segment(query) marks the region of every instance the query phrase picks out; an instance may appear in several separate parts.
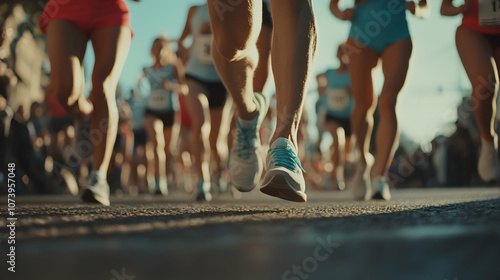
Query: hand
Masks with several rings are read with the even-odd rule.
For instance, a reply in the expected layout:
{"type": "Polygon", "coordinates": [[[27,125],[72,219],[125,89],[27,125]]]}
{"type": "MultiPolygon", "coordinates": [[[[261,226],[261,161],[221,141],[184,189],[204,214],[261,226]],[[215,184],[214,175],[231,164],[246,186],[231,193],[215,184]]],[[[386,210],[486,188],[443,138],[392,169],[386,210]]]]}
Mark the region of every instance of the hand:
{"type": "Polygon", "coordinates": [[[415,15],[417,7],[417,4],[415,2],[411,1],[409,2],[407,2],[406,7],[407,10],[410,11],[411,14],[415,15]]]}
{"type": "Polygon", "coordinates": [[[354,8],[350,8],[340,12],[340,13],[338,18],[345,21],[351,21],[354,16],[355,11],[354,8]]]}
{"type": "Polygon", "coordinates": [[[171,91],[172,91],[173,87],[173,84],[170,82],[166,80],[163,80],[162,83],[162,85],[166,90],[171,91]]]}

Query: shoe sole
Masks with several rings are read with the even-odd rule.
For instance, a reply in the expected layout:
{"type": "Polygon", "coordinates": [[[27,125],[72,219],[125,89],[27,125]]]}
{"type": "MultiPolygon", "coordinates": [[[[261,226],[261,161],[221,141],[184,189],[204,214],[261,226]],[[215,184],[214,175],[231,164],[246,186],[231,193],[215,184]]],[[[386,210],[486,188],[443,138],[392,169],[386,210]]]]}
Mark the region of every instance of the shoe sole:
{"type": "Polygon", "coordinates": [[[275,174],[272,178],[267,184],[261,187],[261,192],[268,195],[279,198],[289,201],[296,202],[307,202],[307,196],[304,192],[298,191],[291,187],[287,181],[284,175],[280,174],[275,174]]]}
{"type": "Polygon", "coordinates": [[[95,195],[91,190],[87,189],[85,189],[81,197],[84,202],[95,203],[101,204],[105,206],[110,206],[110,202],[109,199],[105,199],[101,197],[95,195]]]}

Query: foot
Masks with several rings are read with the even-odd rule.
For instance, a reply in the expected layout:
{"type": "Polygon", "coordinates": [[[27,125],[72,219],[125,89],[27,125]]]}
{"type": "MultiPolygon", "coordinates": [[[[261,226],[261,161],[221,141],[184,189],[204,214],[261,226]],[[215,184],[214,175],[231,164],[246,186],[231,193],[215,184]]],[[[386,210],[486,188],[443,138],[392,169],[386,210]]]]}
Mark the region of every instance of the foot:
{"type": "Polygon", "coordinates": [[[229,172],[232,184],[241,192],[248,192],[254,189],[261,178],[263,170],[263,159],[260,151],[261,147],[259,132],[260,127],[266,114],[265,98],[260,94],[256,93],[255,96],[259,104],[259,109],[257,117],[249,121],[244,121],[237,117],[237,132],[229,158],[229,172]]]}
{"type": "Polygon", "coordinates": [[[95,203],[100,203],[106,206],[110,205],[109,197],[110,195],[110,190],[105,176],[100,175],[99,171],[92,171],[89,177],[89,182],[83,192],[82,196],[82,200],[86,202],[95,203]]]}
{"type": "Polygon", "coordinates": [[[303,169],[297,156],[297,152],[292,142],[284,138],[279,138],[273,142],[267,156],[267,169],[261,189],[263,193],[286,200],[297,202],[307,202],[307,196],[305,193],[305,182],[303,174],[303,169]]]}
{"type": "Polygon", "coordinates": [[[478,164],[478,171],[480,176],[483,181],[488,182],[494,181],[500,179],[500,164],[498,156],[498,148],[496,145],[497,140],[490,143],[482,139],[482,144],[481,149],[480,156],[478,164]]]}
{"type": "Polygon", "coordinates": [[[352,190],[353,194],[355,200],[362,200],[369,201],[372,197],[372,190],[371,183],[370,174],[374,161],[373,155],[369,154],[366,157],[366,164],[359,163],[353,176],[349,184],[352,190]]]}
{"type": "Polygon", "coordinates": [[[386,178],[385,176],[378,176],[373,179],[372,182],[373,195],[372,198],[378,200],[384,200],[389,201],[391,198],[390,188],[386,178]]]}
{"type": "Polygon", "coordinates": [[[211,185],[209,181],[201,180],[198,182],[197,189],[196,201],[202,202],[207,201],[207,202],[212,200],[211,187],[211,185]]]}

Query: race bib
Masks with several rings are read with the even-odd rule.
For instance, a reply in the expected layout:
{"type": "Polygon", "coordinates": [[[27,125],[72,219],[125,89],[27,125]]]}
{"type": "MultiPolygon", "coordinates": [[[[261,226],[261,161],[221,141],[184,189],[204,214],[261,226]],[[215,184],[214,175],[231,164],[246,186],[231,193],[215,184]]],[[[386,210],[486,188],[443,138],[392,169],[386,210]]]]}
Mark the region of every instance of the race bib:
{"type": "Polygon", "coordinates": [[[162,110],[169,109],[171,105],[168,97],[171,93],[165,90],[152,90],[149,99],[148,107],[151,109],[156,110],[162,110]]]}
{"type": "Polygon", "coordinates": [[[206,64],[212,64],[214,63],[213,58],[211,52],[212,40],[213,36],[210,34],[206,35],[200,35],[198,38],[198,42],[200,45],[197,52],[197,59],[199,63],[206,64]]]}
{"type": "Polygon", "coordinates": [[[345,89],[328,89],[327,93],[328,99],[328,107],[333,110],[337,111],[341,111],[345,110],[349,107],[350,101],[350,97],[349,92],[345,89]]]}
{"type": "Polygon", "coordinates": [[[478,1],[479,25],[482,26],[500,26],[500,0],[480,0],[478,1]]]}

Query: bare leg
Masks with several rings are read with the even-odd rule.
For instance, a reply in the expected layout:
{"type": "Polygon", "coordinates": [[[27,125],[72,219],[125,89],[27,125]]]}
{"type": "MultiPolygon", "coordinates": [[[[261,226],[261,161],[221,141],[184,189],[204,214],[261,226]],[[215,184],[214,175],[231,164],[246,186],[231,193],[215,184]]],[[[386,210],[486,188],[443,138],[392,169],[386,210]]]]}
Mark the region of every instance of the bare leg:
{"type": "Polygon", "coordinates": [[[307,80],[311,71],[312,63],[316,47],[316,31],[315,22],[312,10],[312,5],[310,1],[280,0],[271,1],[274,28],[272,44],[272,64],[276,87],[277,106],[278,110],[277,115],[277,128],[274,135],[271,140],[271,143],[280,137],[288,139],[297,147],[297,134],[302,114],[303,107],[307,90],[307,80]]]}
{"type": "Polygon", "coordinates": [[[374,167],[371,172],[372,177],[385,176],[392,162],[397,146],[399,135],[396,113],[396,104],[398,95],[405,82],[412,50],[412,44],[411,39],[406,39],[395,43],[388,47],[382,55],[382,66],[385,79],[381,94],[379,98],[380,123],[377,131],[376,140],[377,150],[374,167]]]}
{"type": "Polygon", "coordinates": [[[217,69],[223,82],[233,98],[239,113],[240,118],[246,120],[250,120],[256,117],[259,109],[254,94],[253,86],[254,72],[258,63],[258,57],[257,42],[262,23],[262,1],[244,1],[235,5],[229,0],[208,0],[208,4],[212,25],[214,32],[214,47],[212,52],[217,69]],[[217,7],[222,3],[233,8],[230,12],[221,13],[217,7]],[[233,74],[238,72],[238,76],[233,74]]]}
{"type": "Polygon", "coordinates": [[[53,20],[48,24],[47,31],[47,52],[50,60],[51,68],[51,83],[50,87],[54,92],[54,94],[66,111],[75,117],[81,119],[85,117],[92,112],[92,106],[83,95],[84,78],[82,61],[86,50],[88,35],[79,29],[71,22],[64,20],[53,20]]]}
{"type": "Polygon", "coordinates": [[[128,53],[131,39],[131,31],[128,27],[120,26],[114,26],[93,31],[90,36],[92,41],[95,55],[95,64],[92,77],[93,88],[91,92],[91,98],[95,106],[90,125],[91,134],[95,133],[99,134],[99,139],[93,139],[93,147],[94,165],[93,170],[99,170],[102,174],[106,174],[110,160],[117,132],[118,122],[118,112],[115,97],[117,84],[128,53]]]}
{"type": "Polygon", "coordinates": [[[375,94],[373,89],[372,70],[377,64],[378,60],[378,56],[375,51],[367,47],[358,49],[359,44],[350,37],[347,43],[350,48],[355,48],[358,50],[352,52],[350,56],[349,72],[351,79],[351,89],[355,102],[355,106],[351,116],[351,122],[353,131],[356,138],[356,144],[361,154],[360,159],[360,164],[366,164],[366,157],[369,152],[370,140],[373,127],[373,114],[377,104],[375,94]]]}
{"type": "Polygon", "coordinates": [[[500,57],[500,50],[494,50],[488,40],[482,35],[470,29],[463,27],[458,27],[456,36],[457,49],[465,69],[471,82],[473,91],[471,97],[471,109],[480,130],[482,140],[481,151],[478,166],[478,171],[481,178],[487,182],[500,179],[500,164],[498,156],[498,147],[494,140],[494,121],[496,110],[496,106],[495,101],[499,86],[498,83],[498,60],[500,57]]]}
{"type": "Polygon", "coordinates": [[[191,138],[191,152],[194,159],[195,170],[197,174],[198,178],[208,182],[210,178],[207,153],[210,147],[208,138],[209,136],[209,125],[206,120],[208,116],[207,107],[208,109],[208,101],[205,95],[201,94],[205,89],[196,82],[192,80],[188,80],[187,83],[189,88],[189,92],[186,98],[186,107],[190,116],[191,122],[191,129],[192,133],[191,138]]]}
{"type": "Polygon", "coordinates": [[[220,172],[222,168],[222,162],[221,155],[219,152],[219,147],[218,143],[219,143],[218,139],[220,138],[221,126],[222,119],[223,113],[224,108],[219,108],[215,109],[209,109],[210,117],[210,133],[209,138],[211,158],[215,161],[215,165],[213,169],[214,174],[220,172]]]}
{"type": "Polygon", "coordinates": [[[329,131],[332,136],[333,140],[332,147],[333,148],[332,155],[332,161],[334,166],[331,172],[331,178],[333,184],[338,180],[342,184],[344,179],[343,174],[345,159],[345,155],[344,151],[345,145],[345,135],[342,130],[340,126],[336,123],[332,122],[326,122],[325,128],[329,131]]]}
{"type": "Polygon", "coordinates": [[[269,61],[271,49],[272,30],[273,29],[266,25],[263,25],[257,41],[257,47],[259,55],[259,60],[254,74],[253,87],[254,91],[257,92],[262,93],[269,75],[269,61]]]}
{"type": "Polygon", "coordinates": [[[495,97],[498,90],[498,86],[496,68],[492,60],[494,52],[489,42],[480,34],[470,29],[463,27],[458,27],[456,36],[457,49],[472,86],[473,91],[471,97],[472,114],[473,113],[480,130],[482,138],[489,142],[493,142],[493,138],[494,132],[493,127],[494,113],[493,115],[495,97]]]}
{"type": "Polygon", "coordinates": [[[348,48],[352,48],[350,59],[349,70],[351,81],[351,91],[355,102],[355,106],[351,116],[351,121],[352,129],[356,138],[356,144],[360,152],[360,159],[358,165],[350,183],[350,184],[355,200],[367,200],[371,199],[372,192],[370,176],[372,157],[369,152],[370,141],[373,128],[373,115],[377,102],[376,96],[373,89],[372,70],[377,64],[378,60],[378,54],[372,49],[368,47],[359,47],[359,43],[349,37],[347,42],[348,48]]]}

